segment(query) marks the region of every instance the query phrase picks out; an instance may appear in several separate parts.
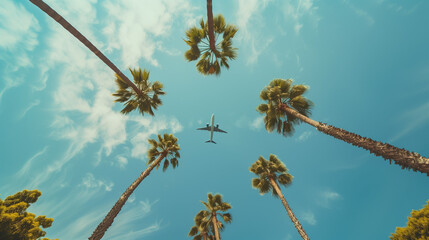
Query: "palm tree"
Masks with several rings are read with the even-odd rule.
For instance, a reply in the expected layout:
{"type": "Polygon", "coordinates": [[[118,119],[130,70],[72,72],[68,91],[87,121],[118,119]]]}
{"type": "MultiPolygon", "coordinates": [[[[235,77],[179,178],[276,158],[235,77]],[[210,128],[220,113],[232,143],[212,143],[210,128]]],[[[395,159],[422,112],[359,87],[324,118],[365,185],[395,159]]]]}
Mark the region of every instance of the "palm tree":
{"type": "MultiPolygon", "coordinates": [[[[231,208],[230,204],[222,201],[222,195],[218,194],[213,196],[210,192],[208,195],[208,203],[201,201],[201,202],[206,208],[206,210],[201,210],[196,216],[194,220],[196,225],[192,227],[188,235],[190,236],[195,236],[199,230],[201,236],[202,236],[204,240],[204,236],[209,240],[210,240],[210,233],[214,233],[216,240],[220,240],[219,230],[224,230],[224,224],[216,218],[217,216],[221,217],[225,223],[229,223],[232,221],[232,217],[230,213],[219,213],[219,211],[225,212],[231,208]]],[[[199,240],[202,238],[196,239],[193,240],[199,240]]],[[[195,237],[199,237],[198,235],[195,237]]]]}
{"type": "Polygon", "coordinates": [[[258,159],[249,169],[252,172],[259,176],[256,178],[252,178],[252,186],[260,191],[260,194],[263,195],[271,190],[274,197],[280,197],[281,201],[285,208],[291,220],[295,226],[299,233],[303,239],[308,240],[309,238],[298,220],[293,213],[290,207],[282,193],[278,184],[279,183],[282,185],[287,186],[292,183],[293,176],[287,172],[289,171],[284,164],[274,155],[270,153],[269,162],[261,156],[258,159]]]}
{"type": "Polygon", "coordinates": [[[133,182],[121,196],[103,220],[97,227],[89,239],[92,240],[98,240],[102,238],[107,230],[111,225],[123,206],[126,202],[133,192],[138,186],[150,173],[154,168],[158,169],[160,165],[162,160],[165,159],[163,166],[163,172],[167,169],[170,163],[174,169],[178,166],[178,158],[180,158],[179,152],[180,148],[177,143],[177,139],[174,135],[170,134],[165,134],[162,136],[158,134],[158,141],[151,139],[148,140],[151,146],[148,152],[148,160],[147,164],[150,165],[146,170],[142,172],[138,178],[133,182]]]}
{"type": "Polygon", "coordinates": [[[121,113],[126,114],[134,110],[138,107],[141,114],[148,113],[153,116],[154,114],[152,108],[156,110],[158,105],[162,105],[162,102],[158,96],[166,94],[162,90],[163,84],[157,81],[151,83],[148,81],[149,77],[149,72],[144,69],[143,71],[139,68],[133,70],[129,69],[134,79],[134,83],[143,94],[138,96],[135,91],[129,89],[129,85],[125,83],[123,79],[117,74],[115,80],[119,88],[113,96],[117,97],[116,102],[124,102],[125,107],[121,111],[121,113]]]}
{"type": "Polygon", "coordinates": [[[266,130],[271,133],[274,129],[285,136],[291,136],[294,131],[294,125],[304,122],[313,126],[321,132],[351,144],[365,149],[377,156],[381,156],[385,159],[391,161],[392,160],[403,168],[411,169],[425,173],[429,176],[429,159],[421,156],[417,153],[398,148],[389,144],[380,142],[354,134],[345,130],[312,120],[308,117],[311,113],[312,102],[304,97],[302,95],[308,90],[308,86],[302,85],[296,85],[292,86],[292,79],[274,79],[260,92],[260,98],[268,103],[258,105],[257,109],[260,113],[265,114],[264,121],[266,130]]]}
{"type": "Polygon", "coordinates": [[[213,226],[211,221],[207,219],[204,219],[204,215],[203,211],[200,211],[195,217],[194,219],[195,225],[191,228],[189,234],[188,232],[188,236],[193,236],[193,240],[215,240],[213,232],[214,232],[213,226]]]}
{"type": "MultiPolygon", "coordinates": [[[[82,43],[88,48],[101,60],[110,68],[116,73],[117,78],[121,79],[122,82],[132,88],[134,92],[133,91],[132,95],[139,96],[137,101],[133,101],[139,104],[148,102],[140,99],[148,98],[144,93],[144,89],[141,89],[138,87],[125,76],[108,58],[98,49],[84,36],[76,29],[66,20],[54,10],[41,0],[29,0],[61,25],[74,36],[82,43]]],[[[148,109],[146,105],[138,107],[142,114],[147,111],[141,111],[143,109],[148,109]]],[[[123,90],[120,85],[118,92],[123,90]]],[[[150,109],[148,111],[149,114],[153,115],[150,109]]],[[[127,107],[132,108],[128,103],[127,107]]],[[[134,109],[138,106],[134,106],[133,109],[134,109]]],[[[134,76],[134,82],[136,79],[134,76]]],[[[123,111],[124,114],[125,107],[123,111]]],[[[162,83],[160,86],[162,87],[162,83]]]]}
{"type": "Polygon", "coordinates": [[[184,41],[190,46],[189,50],[185,52],[185,58],[189,61],[193,61],[200,58],[196,65],[197,69],[201,74],[206,75],[214,74],[219,75],[220,73],[220,67],[223,66],[229,69],[228,59],[235,59],[237,55],[237,49],[232,47],[232,39],[238,30],[236,26],[225,23],[224,17],[220,14],[213,18],[212,9],[212,0],[207,0],[207,13],[208,19],[206,23],[202,18],[200,24],[200,28],[194,27],[191,28],[186,31],[187,40],[184,41]],[[223,33],[222,40],[216,43],[219,39],[221,34],[223,33]]]}

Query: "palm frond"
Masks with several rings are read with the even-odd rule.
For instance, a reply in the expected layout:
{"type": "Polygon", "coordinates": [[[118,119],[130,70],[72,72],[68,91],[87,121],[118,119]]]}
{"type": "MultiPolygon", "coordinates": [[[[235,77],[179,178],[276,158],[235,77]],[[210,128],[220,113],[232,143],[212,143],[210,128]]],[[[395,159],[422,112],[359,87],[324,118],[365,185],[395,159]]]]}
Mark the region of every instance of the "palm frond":
{"type": "Polygon", "coordinates": [[[287,173],[282,173],[284,174],[280,174],[277,178],[277,181],[282,185],[287,186],[291,184],[293,180],[293,176],[291,174],[287,173]]]}
{"type": "Polygon", "coordinates": [[[229,68],[228,58],[234,60],[237,56],[237,48],[232,48],[232,39],[238,30],[237,26],[226,24],[223,15],[218,15],[213,18],[213,29],[215,33],[215,41],[221,37],[223,39],[217,42],[214,49],[209,47],[208,28],[208,23],[201,19],[199,23],[199,27],[193,27],[187,30],[185,34],[187,39],[183,39],[190,48],[190,49],[185,52],[185,58],[189,61],[198,60],[196,67],[199,73],[206,75],[210,75],[214,74],[218,76],[221,72],[221,67],[229,68]]]}

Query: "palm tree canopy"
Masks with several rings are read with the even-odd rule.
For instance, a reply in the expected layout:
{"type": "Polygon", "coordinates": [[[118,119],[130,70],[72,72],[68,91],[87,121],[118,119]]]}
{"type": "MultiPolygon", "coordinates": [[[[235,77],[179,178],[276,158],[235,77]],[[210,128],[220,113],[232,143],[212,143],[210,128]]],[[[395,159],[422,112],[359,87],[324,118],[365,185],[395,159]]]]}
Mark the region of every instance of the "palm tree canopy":
{"type": "Polygon", "coordinates": [[[203,239],[203,236],[206,235],[207,240],[213,240],[214,238],[214,231],[213,226],[209,223],[211,223],[210,218],[205,218],[210,214],[206,211],[200,211],[195,217],[194,219],[195,225],[191,228],[189,234],[188,232],[188,236],[193,236],[193,240],[199,240],[203,239]]]}
{"type": "MultiPolygon", "coordinates": [[[[164,157],[163,172],[167,169],[170,164],[175,168],[179,165],[178,158],[180,158],[180,154],[179,152],[180,148],[177,142],[177,138],[172,134],[165,134],[162,136],[158,133],[158,141],[151,139],[147,140],[151,146],[148,152],[148,159],[149,159],[147,163],[148,165],[155,161],[158,156],[163,155],[164,157]]],[[[157,170],[160,165],[161,162],[157,166],[157,170]]]]}
{"type": "Polygon", "coordinates": [[[310,87],[303,85],[293,85],[292,87],[293,80],[289,79],[286,80],[282,79],[274,79],[261,91],[260,96],[262,100],[268,102],[258,105],[257,111],[265,115],[264,119],[265,127],[268,132],[271,132],[275,129],[284,136],[289,136],[293,135],[295,124],[299,124],[301,120],[288,113],[283,110],[284,107],[289,107],[294,109],[298,112],[305,116],[311,116],[311,109],[314,104],[309,100],[302,96],[308,89],[310,87]]]}
{"type": "Polygon", "coordinates": [[[162,105],[162,100],[158,97],[161,95],[165,95],[165,92],[161,89],[163,88],[163,84],[157,81],[153,82],[154,83],[149,82],[149,71],[143,70],[143,71],[140,68],[136,69],[129,69],[133,77],[133,81],[137,88],[144,94],[138,95],[119,75],[115,74],[116,78],[115,80],[119,89],[112,95],[116,97],[115,102],[123,102],[125,106],[120,113],[127,114],[134,110],[138,108],[139,112],[143,115],[147,113],[153,116],[154,114],[153,109],[157,109],[158,106],[162,105]]]}
{"type": "MultiPolygon", "coordinates": [[[[230,213],[225,213],[225,212],[233,207],[228,203],[222,201],[222,195],[218,194],[214,195],[210,193],[208,195],[208,202],[200,201],[206,208],[206,210],[202,210],[198,212],[194,219],[195,225],[191,229],[188,236],[195,236],[193,240],[199,240],[201,235],[207,234],[207,240],[214,239],[214,233],[215,231],[212,220],[216,216],[220,216],[222,220],[226,223],[231,223],[232,217],[230,213]],[[198,231],[201,233],[197,235],[198,231]],[[219,213],[223,211],[224,213],[219,213]]],[[[222,231],[224,228],[224,224],[218,220],[217,223],[217,228],[222,231]]]]}
{"type": "Polygon", "coordinates": [[[211,49],[210,46],[208,30],[208,23],[201,19],[200,23],[200,27],[192,27],[186,31],[187,40],[183,40],[190,46],[189,50],[185,52],[185,58],[189,61],[193,61],[200,58],[196,65],[197,69],[201,74],[206,75],[214,74],[219,75],[221,71],[220,68],[223,66],[229,69],[228,59],[232,60],[237,57],[237,48],[232,48],[232,39],[238,30],[236,26],[225,23],[224,17],[220,14],[213,18],[213,23],[215,38],[215,50],[211,49]],[[221,36],[223,40],[219,40],[221,36]]]}
{"type": "Polygon", "coordinates": [[[256,162],[252,164],[249,170],[259,176],[256,178],[252,178],[252,186],[259,190],[260,194],[263,195],[271,190],[273,195],[276,197],[278,196],[276,192],[273,188],[270,182],[270,178],[276,181],[282,185],[287,186],[291,184],[293,179],[292,175],[288,173],[288,169],[286,167],[283,162],[282,162],[274,155],[270,153],[269,160],[266,160],[264,157],[260,156],[256,162]]]}

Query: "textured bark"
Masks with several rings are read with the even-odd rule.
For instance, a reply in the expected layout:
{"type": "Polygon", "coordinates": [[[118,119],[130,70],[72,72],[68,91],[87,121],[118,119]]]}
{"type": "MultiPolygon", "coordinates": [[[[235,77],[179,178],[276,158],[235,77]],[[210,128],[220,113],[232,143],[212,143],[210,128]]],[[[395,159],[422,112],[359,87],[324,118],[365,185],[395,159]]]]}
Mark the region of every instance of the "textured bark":
{"type": "Polygon", "coordinates": [[[429,158],[426,158],[415,152],[411,152],[407,150],[398,148],[392,145],[373,140],[369,138],[363,137],[357,134],[349,132],[343,129],[334,127],[326,124],[315,121],[299,113],[285,104],[281,104],[280,108],[307,123],[317,128],[319,131],[356,146],[366,149],[376,156],[380,156],[392,163],[392,159],[395,164],[400,165],[402,169],[411,169],[429,175],[429,158]]]}
{"type": "Polygon", "coordinates": [[[76,29],[66,20],[54,10],[41,0],[29,0],[34,4],[56,21],[61,25],[74,36],[90,50],[101,60],[118,75],[140,96],[144,96],[142,92],[138,89],[136,85],[129,80],[106,56],[100,51],[84,36],[76,29]]]}
{"type": "Polygon", "coordinates": [[[212,4],[212,0],[207,0],[207,20],[208,28],[209,40],[210,48],[214,53],[216,49],[215,45],[215,41],[213,23],[213,19],[212,4]]]}
{"type": "Polygon", "coordinates": [[[297,229],[303,240],[309,240],[309,238],[306,233],[302,227],[302,226],[296,217],[293,213],[289,205],[283,195],[277,183],[274,179],[270,178],[269,179],[271,184],[279,197],[287,212],[296,229],[297,229]]]}
{"type": "Polygon", "coordinates": [[[112,224],[115,218],[118,214],[126,202],[133,192],[144,179],[148,176],[155,166],[159,164],[166,155],[161,154],[146,170],[142,172],[138,178],[133,182],[121,196],[103,220],[97,227],[89,238],[91,240],[98,240],[102,238],[107,230],[112,224]]]}
{"type": "Polygon", "coordinates": [[[220,237],[217,223],[216,212],[214,212],[213,215],[212,219],[213,225],[215,232],[215,234],[216,240],[220,240],[220,237]]]}

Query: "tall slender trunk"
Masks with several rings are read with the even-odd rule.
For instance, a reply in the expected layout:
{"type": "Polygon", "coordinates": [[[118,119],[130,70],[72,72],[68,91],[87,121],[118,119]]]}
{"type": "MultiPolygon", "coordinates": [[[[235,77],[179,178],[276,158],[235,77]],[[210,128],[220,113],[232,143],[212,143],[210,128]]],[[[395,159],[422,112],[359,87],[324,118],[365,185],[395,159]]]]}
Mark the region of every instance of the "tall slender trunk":
{"type": "Polygon", "coordinates": [[[142,172],[138,178],[131,184],[121,196],[106,216],[103,220],[97,227],[89,238],[91,240],[98,240],[102,238],[107,230],[112,224],[115,218],[118,214],[126,202],[133,192],[144,179],[148,176],[155,166],[159,164],[165,156],[164,154],[161,154],[146,170],[142,172]]]}
{"type": "Polygon", "coordinates": [[[426,158],[415,152],[411,152],[407,150],[398,148],[392,145],[373,140],[347,131],[343,129],[334,127],[326,124],[315,121],[299,113],[285,104],[281,104],[280,109],[285,111],[305,122],[317,128],[319,131],[351,144],[365,149],[377,156],[381,156],[390,162],[393,160],[395,164],[400,165],[403,170],[404,168],[425,173],[429,176],[429,158],[426,158]]]}
{"type": "Polygon", "coordinates": [[[212,213],[213,217],[212,218],[213,228],[214,226],[216,240],[220,240],[220,237],[217,223],[216,212],[212,213]]]}
{"type": "Polygon", "coordinates": [[[207,0],[207,20],[208,28],[209,40],[210,48],[214,53],[216,49],[215,45],[215,41],[213,23],[213,19],[212,4],[212,0],[207,0]]]}
{"type": "Polygon", "coordinates": [[[88,48],[101,60],[119,76],[140,96],[144,96],[142,92],[138,89],[136,85],[127,78],[108,58],[100,51],[84,36],[76,29],[66,20],[54,10],[41,0],[29,0],[34,4],[56,21],[61,25],[74,36],[82,43],[88,48]]]}
{"type": "Polygon", "coordinates": [[[205,233],[201,236],[203,236],[203,240],[207,240],[207,234],[205,233]]]}
{"type": "Polygon", "coordinates": [[[302,238],[302,239],[307,240],[309,240],[309,238],[306,233],[302,227],[302,226],[296,217],[293,213],[289,205],[283,195],[277,183],[274,179],[270,178],[269,179],[271,184],[279,197],[280,197],[281,201],[285,208],[291,220],[295,226],[302,238]]]}

